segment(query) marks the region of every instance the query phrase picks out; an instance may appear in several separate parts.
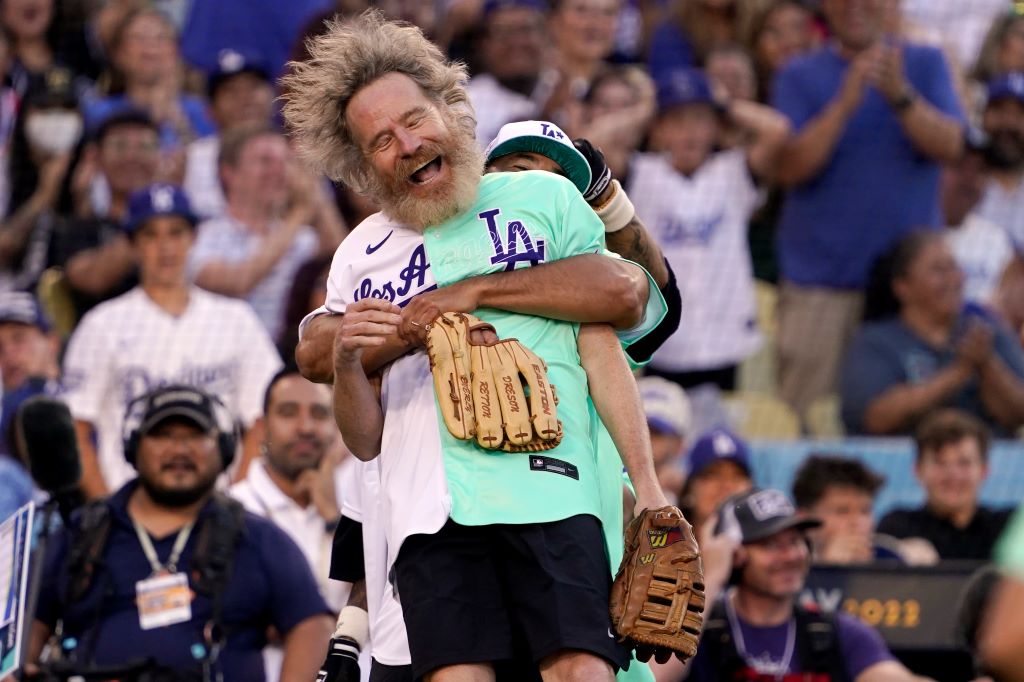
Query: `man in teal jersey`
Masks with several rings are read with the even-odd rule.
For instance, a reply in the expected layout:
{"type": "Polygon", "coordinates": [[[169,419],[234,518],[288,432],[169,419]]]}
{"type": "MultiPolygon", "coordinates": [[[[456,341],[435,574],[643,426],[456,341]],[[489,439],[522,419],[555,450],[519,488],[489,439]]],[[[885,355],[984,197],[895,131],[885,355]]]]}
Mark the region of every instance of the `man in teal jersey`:
{"type": "MultiPolygon", "coordinates": [[[[477,312],[506,334],[514,324],[517,335],[549,361],[552,382],[558,385],[566,436],[553,452],[572,475],[550,475],[550,458],[495,455],[440,434],[451,500],[451,521],[436,533],[408,538],[398,558],[397,576],[417,670],[433,679],[491,679],[488,662],[511,654],[501,641],[511,619],[537,626],[524,633],[546,679],[611,679],[611,663],[622,661],[606,634],[608,570],[583,566],[604,550],[595,516],[599,514],[596,461],[590,433],[586,377],[579,363],[576,325],[483,309],[477,312]],[[417,637],[448,649],[431,653],[432,667],[417,661],[417,637]],[[531,574],[555,582],[555,590],[540,597],[530,590],[531,574]],[[448,599],[420,599],[430,590],[452,593],[448,599]],[[431,626],[445,635],[431,639],[421,631],[431,626]],[[490,558],[472,554],[471,549],[491,551],[490,558]],[[427,619],[408,612],[431,611],[427,619]],[[494,591],[502,594],[494,608],[494,591]]],[[[603,228],[574,186],[565,180],[544,173],[496,174],[481,182],[465,129],[452,105],[464,100],[457,72],[413,29],[399,29],[369,16],[350,29],[338,27],[314,48],[313,61],[296,69],[286,112],[306,153],[323,171],[352,183],[381,204],[390,218],[421,228],[439,285],[469,276],[602,250],[603,228]]],[[[336,355],[347,361],[336,365],[336,410],[348,444],[358,454],[373,457],[380,447],[381,410],[366,381],[350,381],[361,347],[374,345],[398,323],[389,303],[365,298],[348,307],[344,319],[351,332],[336,355]],[[359,411],[371,403],[377,414],[359,411]]],[[[634,452],[620,446],[637,483],[638,506],[660,506],[664,503],[647,461],[636,461],[634,452]]]]}

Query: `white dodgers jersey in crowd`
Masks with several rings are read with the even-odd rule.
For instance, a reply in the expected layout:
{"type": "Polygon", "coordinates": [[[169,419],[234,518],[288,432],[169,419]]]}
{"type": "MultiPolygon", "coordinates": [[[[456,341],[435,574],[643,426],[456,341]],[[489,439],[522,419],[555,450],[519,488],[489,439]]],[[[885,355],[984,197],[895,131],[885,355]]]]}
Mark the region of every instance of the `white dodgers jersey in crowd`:
{"type": "Polygon", "coordinates": [[[760,336],[756,328],[754,285],[747,237],[748,221],[760,198],[748,171],[745,154],[740,149],[713,154],[689,178],[677,172],[661,154],[639,154],[632,159],[629,192],[638,216],[651,232],[675,272],[682,300],[682,318],[678,329],[653,356],[652,366],[668,371],[690,371],[717,368],[737,363],[752,353],[760,345],[760,336]]]}
{"type": "Polygon", "coordinates": [[[136,474],[123,457],[122,424],[128,402],[155,388],[175,382],[192,385],[217,395],[234,415],[248,425],[261,415],[264,389],[283,362],[264,328],[248,304],[191,287],[188,308],[179,316],[173,316],[153,302],[140,286],[95,308],[83,318],[70,340],[64,362],[63,395],[75,420],[91,423],[96,432],[99,466],[107,487],[114,491],[136,474]]]}

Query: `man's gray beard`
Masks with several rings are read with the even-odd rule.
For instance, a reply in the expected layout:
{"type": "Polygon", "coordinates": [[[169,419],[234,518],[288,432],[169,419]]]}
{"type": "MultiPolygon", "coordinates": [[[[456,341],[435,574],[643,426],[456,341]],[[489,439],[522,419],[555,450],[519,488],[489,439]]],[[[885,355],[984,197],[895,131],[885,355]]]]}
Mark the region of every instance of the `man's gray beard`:
{"type": "Polygon", "coordinates": [[[392,182],[371,172],[370,185],[365,192],[388,217],[404,225],[422,230],[427,227],[439,224],[469,209],[476,199],[484,165],[484,156],[472,133],[468,134],[454,123],[449,144],[444,150],[443,159],[450,166],[451,180],[433,188],[429,197],[418,197],[409,193],[404,176],[392,182]]]}

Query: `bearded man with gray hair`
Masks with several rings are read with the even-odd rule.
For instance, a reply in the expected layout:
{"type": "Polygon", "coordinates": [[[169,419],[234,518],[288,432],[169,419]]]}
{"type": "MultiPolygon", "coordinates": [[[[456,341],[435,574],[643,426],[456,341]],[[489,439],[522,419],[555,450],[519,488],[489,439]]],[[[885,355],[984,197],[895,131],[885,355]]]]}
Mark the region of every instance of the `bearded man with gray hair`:
{"type": "MultiPolygon", "coordinates": [[[[509,659],[534,661],[544,679],[610,680],[629,654],[611,633],[608,609],[610,581],[600,522],[601,493],[586,373],[580,365],[583,334],[575,322],[608,322],[622,328],[637,326],[638,311],[618,298],[593,293],[622,263],[588,261],[604,250],[604,226],[581,196],[591,178],[575,182],[546,172],[498,173],[481,178],[483,161],[475,144],[473,118],[463,86],[465,70],[451,63],[413,27],[390,24],[371,12],[350,24],[334,24],[285,81],[285,114],[303,155],[317,169],[356,188],[384,209],[359,226],[336,253],[328,285],[327,313],[344,313],[332,326],[335,413],[348,447],[364,461],[378,457],[389,557],[405,616],[416,678],[487,680],[509,659]],[[439,428],[427,359],[423,352],[402,355],[424,340],[418,333],[442,310],[476,311],[505,337],[514,335],[547,360],[550,379],[557,387],[564,440],[548,456],[492,454],[439,428]],[[395,359],[383,377],[383,408],[363,370],[395,359]]],[[[637,489],[637,511],[666,504],[655,479],[635,385],[619,395],[624,421],[636,424],[615,442],[637,489]]],[[[317,314],[304,324],[304,337],[325,323],[317,314]]],[[[608,364],[626,364],[617,344],[608,364]]],[[[612,278],[632,281],[635,273],[612,278]]]]}

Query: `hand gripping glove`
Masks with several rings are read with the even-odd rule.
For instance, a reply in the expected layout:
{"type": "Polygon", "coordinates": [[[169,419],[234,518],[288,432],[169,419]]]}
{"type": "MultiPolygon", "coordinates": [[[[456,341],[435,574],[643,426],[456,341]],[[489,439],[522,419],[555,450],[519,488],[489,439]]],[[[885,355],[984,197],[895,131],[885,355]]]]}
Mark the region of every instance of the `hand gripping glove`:
{"type": "Polygon", "coordinates": [[[541,359],[515,339],[502,340],[490,346],[472,342],[471,333],[480,330],[494,331],[494,327],[466,313],[444,313],[427,326],[427,348],[437,398],[446,427],[453,437],[462,440],[475,440],[482,448],[512,452],[535,452],[553,449],[562,439],[562,426],[557,417],[555,387],[548,381],[546,365],[541,359]]]}
{"type": "Polygon", "coordinates": [[[646,661],[653,655],[661,662],[667,660],[673,651],[683,661],[695,655],[702,627],[705,600],[703,570],[698,546],[691,527],[677,507],[669,506],[654,510],[645,510],[631,522],[625,533],[625,552],[612,588],[610,603],[612,623],[621,640],[636,648],[638,660],[646,661]]]}

